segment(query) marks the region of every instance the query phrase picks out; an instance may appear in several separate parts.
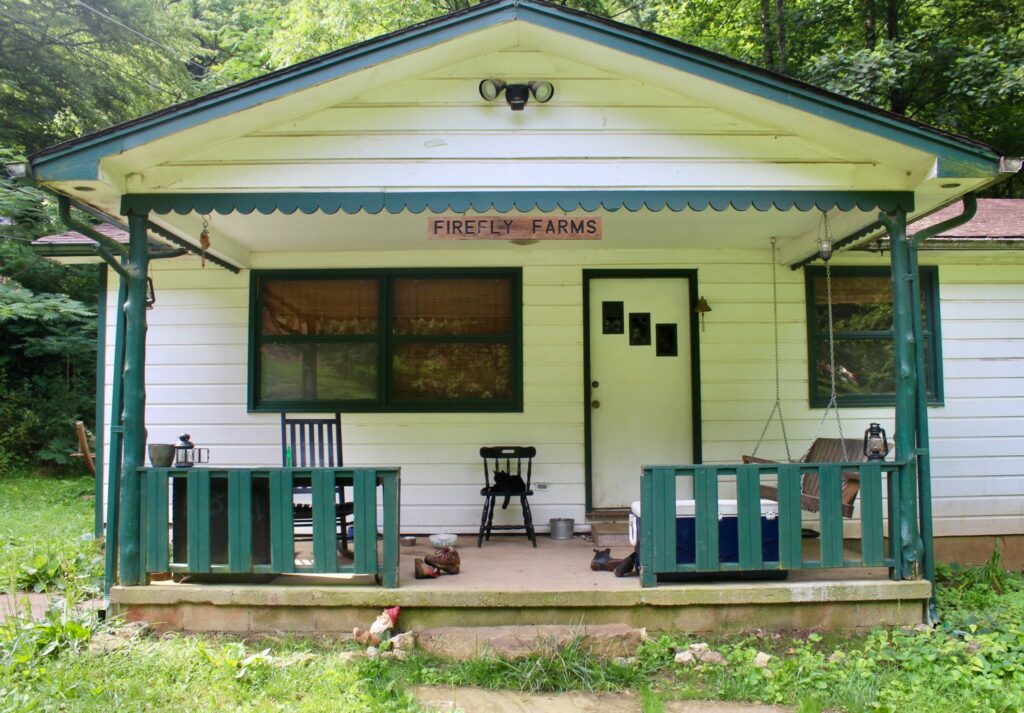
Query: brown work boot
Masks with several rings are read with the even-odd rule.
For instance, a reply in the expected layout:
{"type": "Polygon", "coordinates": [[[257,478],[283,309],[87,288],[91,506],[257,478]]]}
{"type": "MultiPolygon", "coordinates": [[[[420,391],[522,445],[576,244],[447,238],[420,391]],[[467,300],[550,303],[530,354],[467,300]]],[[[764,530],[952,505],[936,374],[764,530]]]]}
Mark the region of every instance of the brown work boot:
{"type": "Polygon", "coordinates": [[[426,563],[448,574],[458,574],[460,570],[460,557],[457,551],[451,547],[445,547],[424,558],[426,563]]]}
{"type": "Polygon", "coordinates": [[[430,579],[439,577],[441,573],[439,569],[430,565],[424,563],[424,560],[420,558],[416,558],[414,562],[414,575],[416,579],[430,579]]]}

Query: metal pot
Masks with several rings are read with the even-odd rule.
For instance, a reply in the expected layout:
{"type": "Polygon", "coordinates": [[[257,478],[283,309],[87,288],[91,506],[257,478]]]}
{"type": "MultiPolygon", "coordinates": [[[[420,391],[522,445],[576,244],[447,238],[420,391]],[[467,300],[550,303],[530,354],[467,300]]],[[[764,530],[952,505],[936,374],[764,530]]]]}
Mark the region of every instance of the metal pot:
{"type": "Polygon", "coordinates": [[[572,539],[574,532],[574,519],[570,518],[551,518],[549,522],[550,538],[558,540],[567,540],[572,539]]]}

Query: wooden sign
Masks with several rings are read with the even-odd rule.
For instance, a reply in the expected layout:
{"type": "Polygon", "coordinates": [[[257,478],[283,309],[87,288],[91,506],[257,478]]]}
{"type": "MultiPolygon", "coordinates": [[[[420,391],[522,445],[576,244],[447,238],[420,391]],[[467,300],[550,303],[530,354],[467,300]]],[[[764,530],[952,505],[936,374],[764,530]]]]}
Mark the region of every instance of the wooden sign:
{"type": "Polygon", "coordinates": [[[600,240],[602,235],[602,218],[595,216],[539,215],[535,216],[476,216],[428,217],[428,239],[477,240],[600,240]]]}

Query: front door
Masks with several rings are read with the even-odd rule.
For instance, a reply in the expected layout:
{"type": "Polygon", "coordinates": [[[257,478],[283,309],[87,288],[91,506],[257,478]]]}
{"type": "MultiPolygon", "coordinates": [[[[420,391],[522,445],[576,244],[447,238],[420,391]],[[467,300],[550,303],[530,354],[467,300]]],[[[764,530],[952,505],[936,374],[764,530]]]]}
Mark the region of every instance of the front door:
{"type": "MultiPolygon", "coordinates": [[[[642,465],[693,463],[693,410],[692,405],[689,278],[676,276],[594,277],[589,280],[589,378],[586,390],[590,420],[591,508],[625,508],[640,498],[640,475],[642,465]]],[[[687,497],[681,486],[680,497],[687,497]]]]}

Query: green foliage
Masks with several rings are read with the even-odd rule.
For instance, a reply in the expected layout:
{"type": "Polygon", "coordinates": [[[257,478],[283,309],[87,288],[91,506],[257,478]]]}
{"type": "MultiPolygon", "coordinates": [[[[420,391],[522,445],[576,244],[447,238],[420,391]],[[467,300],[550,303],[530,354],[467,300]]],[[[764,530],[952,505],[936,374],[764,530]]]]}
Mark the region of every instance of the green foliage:
{"type": "Polygon", "coordinates": [[[92,596],[99,592],[102,575],[102,558],[99,544],[92,536],[92,481],[82,478],[55,478],[9,473],[0,478],[0,591],[35,591],[58,592],[92,596]]]}
{"type": "Polygon", "coordinates": [[[5,59],[0,64],[0,146],[14,146],[28,154],[57,142],[147,113],[194,94],[199,89],[191,78],[203,68],[188,62],[197,48],[190,32],[191,24],[176,5],[159,0],[110,0],[87,4],[100,12],[89,10],[85,4],[58,0],[1,0],[0,5],[0,45],[5,59]],[[162,45],[146,40],[124,27],[135,28],[162,45]]]}

